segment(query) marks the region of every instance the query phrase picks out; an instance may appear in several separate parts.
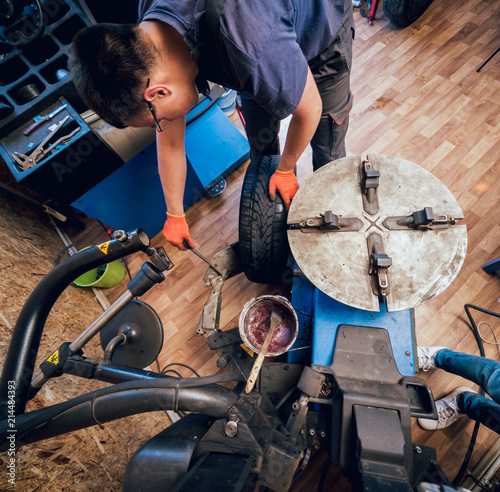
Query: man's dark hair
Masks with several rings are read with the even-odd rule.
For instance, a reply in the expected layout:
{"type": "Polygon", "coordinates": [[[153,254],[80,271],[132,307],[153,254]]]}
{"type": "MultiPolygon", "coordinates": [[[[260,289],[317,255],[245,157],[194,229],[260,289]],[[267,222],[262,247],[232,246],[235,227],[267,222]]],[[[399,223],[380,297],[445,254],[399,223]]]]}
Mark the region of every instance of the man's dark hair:
{"type": "Polygon", "coordinates": [[[143,40],[138,27],[132,24],[120,24],[102,23],[89,26],[78,32],[73,39],[70,54],[69,66],[76,89],[88,107],[94,111],[104,120],[115,127],[123,128],[126,120],[148,110],[143,96],[151,68],[155,65],[156,51],[153,46],[143,40]]]}

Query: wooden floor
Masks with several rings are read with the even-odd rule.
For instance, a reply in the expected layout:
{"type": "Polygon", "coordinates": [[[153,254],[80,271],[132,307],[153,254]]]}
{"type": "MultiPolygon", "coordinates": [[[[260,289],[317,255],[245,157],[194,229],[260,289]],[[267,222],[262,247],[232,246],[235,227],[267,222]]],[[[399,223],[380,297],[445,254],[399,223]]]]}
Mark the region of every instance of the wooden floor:
{"type": "MultiPolygon", "coordinates": [[[[435,0],[428,10],[416,23],[405,29],[397,29],[387,19],[380,8],[375,22],[370,26],[355,10],[356,32],[352,78],[354,102],[347,142],[348,154],[378,153],[398,156],[420,165],[437,176],[452,192],[463,210],[468,230],[468,251],[464,266],[453,284],[441,295],[416,309],[417,343],[422,346],[441,345],[473,354],[479,353],[464,312],[464,304],[471,303],[489,310],[500,312],[500,279],[483,271],[484,264],[500,256],[500,53],[477,74],[476,70],[500,45],[500,3],[480,0],[435,0]]],[[[195,327],[208,293],[201,280],[206,269],[204,263],[191,252],[180,252],[164,242],[161,234],[153,239],[153,246],[164,246],[175,265],[164,282],[142,297],[160,314],[165,329],[165,343],[159,359],[162,366],[172,362],[187,363],[203,375],[216,373],[216,358],[207,347],[203,338],[195,334],[195,327]]],[[[197,249],[208,258],[238,239],[237,223],[241,184],[246,164],[230,176],[226,191],[219,197],[201,200],[186,212],[197,249]]],[[[415,442],[436,447],[439,463],[449,478],[454,477],[463,459],[473,427],[473,422],[464,419],[445,431],[427,432],[414,423],[412,433],[415,442]]],[[[248,300],[260,294],[282,292],[280,287],[253,284],[240,276],[227,282],[223,292],[221,328],[225,330],[237,326],[241,309],[248,300]]],[[[458,386],[473,384],[438,370],[423,375],[437,399],[458,386]]],[[[498,437],[483,427],[480,431],[471,464],[475,464],[498,437]]],[[[315,473],[305,476],[295,484],[293,491],[307,491],[317,484],[325,458],[320,456],[315,463],[315,473]]],[[[348,484],[333,467],[327,478],[324,490],[348,490],[348,484]]],[[[298,171],[299,182],[303,182],[312,171],[309,151],[301,159],[298,171]]],[[[499,321],[474,312],[476,322],[488,321],[500,337],[499,321]]],[[[145,258],[139,254],[128,264],[132,273],[138,270],[145,258]]],[[[123,292],[123,284],[106,292],[112,302],[123,292]]],[[[494,345],[486,345],[487,357],[498,359],[500,354],[494,345]]],[[[486,326],[482,325],[484,337],[493,340],[486,326]]],[[[97,231],[106,239],[104,232],[97,226],[97,231]]]]}

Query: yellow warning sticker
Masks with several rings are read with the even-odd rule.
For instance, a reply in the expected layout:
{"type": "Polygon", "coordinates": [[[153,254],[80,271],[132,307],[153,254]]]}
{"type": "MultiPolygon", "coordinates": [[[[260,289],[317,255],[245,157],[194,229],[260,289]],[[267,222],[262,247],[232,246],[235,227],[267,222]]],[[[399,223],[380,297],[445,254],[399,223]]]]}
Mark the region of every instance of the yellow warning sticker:
{"type": "Polygon", "coordinates": [[[58,349],[53,353],[51,354],[47,360],[47,362],[49,362],[55,365],[57,365],[59,362],[59,349],[58,349]]]}
{"type": "Polygon", "coordinates": [[[246,346],[247,345],[243,343],[240,345],[252,358],[254,354],[254,352],[253,351],[246,346]]]}
{"type": "Polygon", "coordinates": [[[98,246],[98,247],[103,253],[107,255],[108,251],[108,246],[109,248],[110,241],[103,243],[99,245],[98,246]]]}

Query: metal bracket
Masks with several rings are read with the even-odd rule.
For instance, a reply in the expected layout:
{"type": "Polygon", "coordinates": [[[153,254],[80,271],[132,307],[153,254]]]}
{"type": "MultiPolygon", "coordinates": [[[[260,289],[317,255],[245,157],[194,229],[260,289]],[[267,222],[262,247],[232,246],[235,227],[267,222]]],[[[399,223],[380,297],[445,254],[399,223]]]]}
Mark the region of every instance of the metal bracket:
{"type": "Polygon", "coordinates": [[[372,164],[365,160],[360,164],[360,184],[363,197],[363,207],[366,212],[371,215],[375,215],[379,210],[379,205],[377,191],[379,184],[380,172],[374,169],[372,164]]]}
{"type": "Polygon", "coordinates": [[[151,262],[161,271],[168,271],[175,266],[166,253],[163,247],[153,248],[155,247],[149,247],[146,252],[151,262]]]}
{"type": "Polygon", "coordinates": [[[226,347],[230,345],[239,344],[243,343],[241,338],[239,334],[239,328],[234,328],[227,331],[215,332],[210,336],[206,339],[207,344],[211,350],[215,350],[219,348],[226,347]]]}
{"type": "Polygon", "coordinates": [[[206,335],[208,336],[219,330],[219,324],[222,300],[221,296],[221,292],[224,282],[223,277],[219,276],[211,280],[212,289],[205,304],[196,328],[196,333],[202,335],[206,335]]]}
{"type": "Polygon", "coordinates": [[[424,209],[413,212],[410,216],[400,216],[388,217],[384,220],[383,224],[388,230],[430,230],[447,229],[456,224],[457,219],[448,217],[447,215],[435,215],[432,207],[424,207],[424,209]]]}
{"type": "Polygon", "coordinates": [[[359,231],[363,226],[363,222],[357,218],[345,218],[337,215],[330,211],[326,211],[318,217],[308,218],[295,223],[288,224],[289,231],[299,229],[304,233],[350,231],[359,231]]]}
{"type": "Polygon", "coordinates": [[[388,273],[388,269],[392,264],[392,260],[388,255],[384,253],[382,237],[374,232],[367,239],[368,251],[370,255],[370,265],[369,274],[373,276],[372,286],[374,294],[378,296],[381,302],[385,302],[386,299],[390,292],[390,287],[388,273]]]}
{"type": "Polygon", "coordinates": [[[222,272],[223,276],[211,267],[208,268],[203,279],[205,286],[211,287],[211,289],[196,328],[196,334],[209,336],[216,332],[219,332],[219,326],[222,297],[222,290],[225,280],[239,274],[242,270],[235,247],[231,246],[213,255],[213,261],[215,267],[222,272]]]}

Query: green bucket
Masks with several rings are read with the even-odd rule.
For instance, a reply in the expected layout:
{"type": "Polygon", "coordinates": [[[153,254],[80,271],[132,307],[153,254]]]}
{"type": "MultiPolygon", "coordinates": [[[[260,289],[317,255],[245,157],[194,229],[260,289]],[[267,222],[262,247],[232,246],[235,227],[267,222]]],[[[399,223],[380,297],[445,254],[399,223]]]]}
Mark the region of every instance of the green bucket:
{"type": "MultiPolygon", "coordinates": [[[[118,285],[124,277],[125,273],[125,267],[119,259],[87,272],[79,277],[73,282],[76,286],[83,287],[92,287],[109,288],[118,285]]],[[[82,250],[88,248],[83,248],[82,250]]]]}

